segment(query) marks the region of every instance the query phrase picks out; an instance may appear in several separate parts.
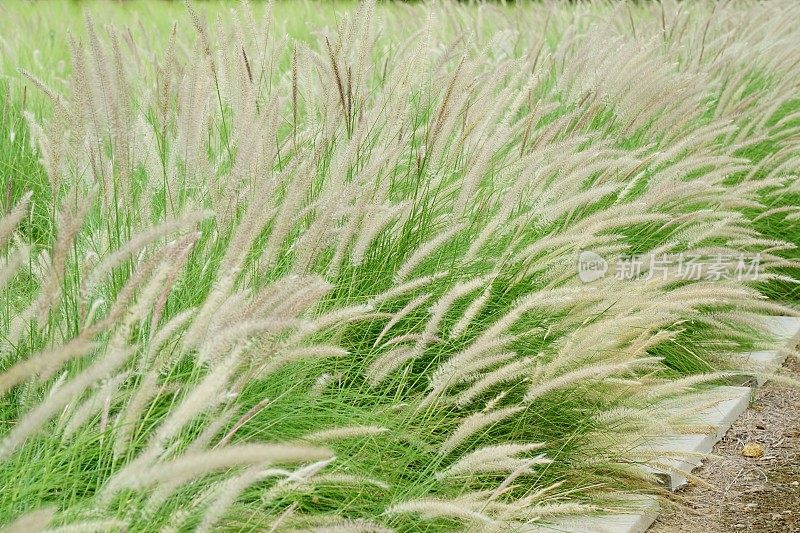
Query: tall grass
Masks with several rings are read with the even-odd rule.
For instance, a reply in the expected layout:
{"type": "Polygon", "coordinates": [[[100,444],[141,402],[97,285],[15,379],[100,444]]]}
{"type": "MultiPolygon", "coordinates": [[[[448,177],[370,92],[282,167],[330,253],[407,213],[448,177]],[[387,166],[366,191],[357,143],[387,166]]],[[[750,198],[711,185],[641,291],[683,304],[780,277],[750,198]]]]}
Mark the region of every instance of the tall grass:
{"type": "MultiPolygon", "coordinates": [[[[288,36],[279,12],[288,6],[242,6],[210,18],[190,4],[149,41],[145,19],[137,32],[103,22],[128,16],[116,7],[89,6],[81,29],[54,48],[69,46],[69,67],[23,62],[6,83],[0,145],[4,217],[0,226],[3,290],[0,458],[0,520],[20,530],[300,530],[351,531],[518,530],[558,515],[622,510],[627,492],[658,492],[650,467],[664,467],[643,445],[657,436],[708,431],[691,416],[717,398],[698,392],[742,369],[737,353],[764,344],[761,314],[798,314],[790,287],[797,267],[794,197],[797,193],[795,63],[800,47],[797,7],[787,2],[748,5],[664,4],[379,5],[365,1],[327,25],[288,36]],[[759,257],[760,276],[687,278],[676,266],[582,283],[576,266],[581,250],[609,258],[629,254],[759,257]]],[[[2,43],[17,57],[29,57],[22,35],[2,43]]]]}

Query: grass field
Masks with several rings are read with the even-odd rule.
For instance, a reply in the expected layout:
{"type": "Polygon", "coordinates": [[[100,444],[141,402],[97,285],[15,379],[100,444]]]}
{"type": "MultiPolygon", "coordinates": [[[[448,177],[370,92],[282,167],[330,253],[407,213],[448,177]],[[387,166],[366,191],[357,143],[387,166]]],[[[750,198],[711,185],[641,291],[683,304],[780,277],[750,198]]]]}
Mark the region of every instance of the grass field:
{"type": "Polygon", "coordinates": [[[709,403],[708,389],[746,370],[737,354],[771,345],[760,320],[764,314],[798,315],[800,252],[800,99],[800,6],[781,0],[759,3],[347,3],[5,2],[0,5],[0,292],[0,522],[13,531],[523,531],[558,516],[624,511],[635,493],[661,493],[651,471],[665,466],[641,445],[658,436],[708,431],[691,416],[709,403]]]}

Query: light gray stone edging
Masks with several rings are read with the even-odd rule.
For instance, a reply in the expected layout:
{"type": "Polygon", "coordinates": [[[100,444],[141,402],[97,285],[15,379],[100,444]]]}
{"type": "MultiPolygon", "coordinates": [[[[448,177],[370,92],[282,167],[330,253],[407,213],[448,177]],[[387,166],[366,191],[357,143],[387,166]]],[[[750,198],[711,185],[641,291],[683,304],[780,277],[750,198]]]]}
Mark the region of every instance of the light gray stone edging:
{"type": "MultiPolygon", "coordinates": [[[[699,420],[717,428],[715,433],[706,435],[686,435],[665,439],[647,444],[653,450],[665,450],[686,452],[688,457],[679,459],[669,458],[661,462],[670,468],[670,472],[654,472],[670,490],[675,491],[688,482],[680,472],[690,472],[699,466],[702,460],[700,456],[711,452],[714,446],[725,434],[739,416],[747,409],[753,390],[746,386],[726,386],[715,389],[715,395],[724,390],[727,399],[698,414],[699,420]]],[[[633,502],[637,510],[633,513],[563,518],[548,524],[540,524],[524,530],[529,533],[644,533],[652,524],[658,515],[659,507],[657,498],[642,496],[633,502]]],[[[768,331],[775,336],[779,346],[776,350],[755,352],[746,355],[758,372],[750,383],[760,385],[765,381],[764,375],[776,370],[783,364],[787,354],[784,348],[796,346],[800,340],[800,317],[766,317],[768,331]]]]}

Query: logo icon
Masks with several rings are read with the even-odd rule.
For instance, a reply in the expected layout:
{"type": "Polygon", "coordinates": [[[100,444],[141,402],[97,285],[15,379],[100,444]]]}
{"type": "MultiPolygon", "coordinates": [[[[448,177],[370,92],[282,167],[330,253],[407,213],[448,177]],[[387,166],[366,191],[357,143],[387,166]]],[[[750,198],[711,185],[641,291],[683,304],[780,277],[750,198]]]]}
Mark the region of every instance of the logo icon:
{"type": "Polygon", "coordinates": [[[585,283],[589,283],[605,276],[609,267],[608,262],[602,257],[596,253],[591,251],[583,251],[579,254],[578,261],[578,274],[581,281],[585,283]]]}

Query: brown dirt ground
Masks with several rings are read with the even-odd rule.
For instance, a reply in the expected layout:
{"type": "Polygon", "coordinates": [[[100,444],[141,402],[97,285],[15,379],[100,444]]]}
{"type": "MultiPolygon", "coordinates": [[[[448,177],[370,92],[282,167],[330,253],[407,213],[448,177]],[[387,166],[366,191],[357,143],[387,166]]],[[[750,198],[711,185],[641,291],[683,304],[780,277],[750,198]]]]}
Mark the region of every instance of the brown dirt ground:
{"type": "MultiPolygon", "coordinates": [[[[701,532],[705,533],[800,532],[800,389],[768,383],[756,390],[753,403],[715,447],[713,452],[717,457],[710,459],[695,473],[713,485],[714,489],[692,484],[675,495],[675,505],[667,508],[662,504],[662,512],[649,533],[701,532]],[[741,452],[747,442],[759,443],[764,449],[764,456],[757,459],[744,457],[741,452]]],[[[789,376],[800,380],[800,363],[795,359],[787,362],[785,369],[789,376]]]]}

